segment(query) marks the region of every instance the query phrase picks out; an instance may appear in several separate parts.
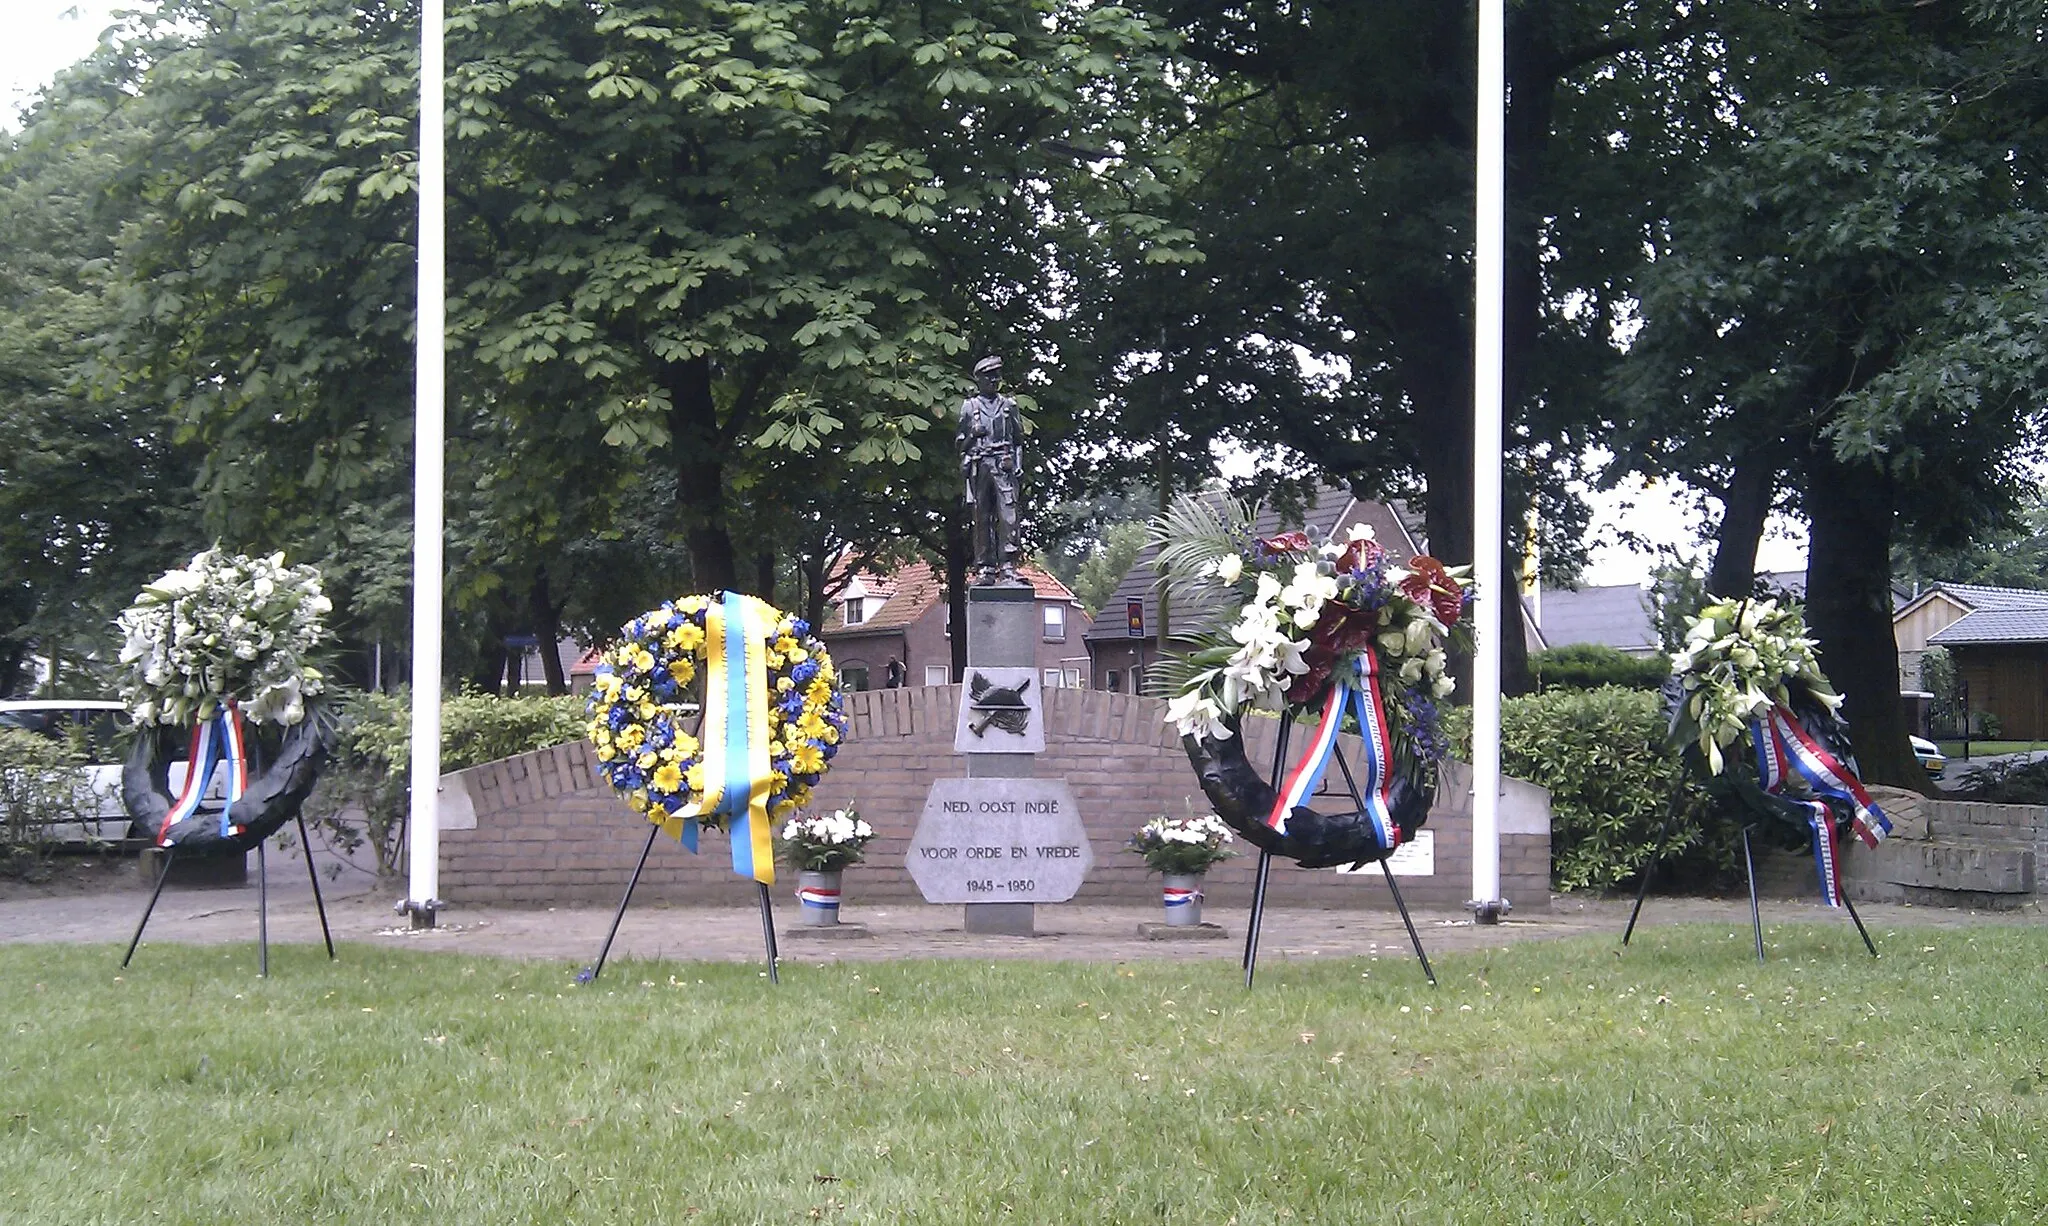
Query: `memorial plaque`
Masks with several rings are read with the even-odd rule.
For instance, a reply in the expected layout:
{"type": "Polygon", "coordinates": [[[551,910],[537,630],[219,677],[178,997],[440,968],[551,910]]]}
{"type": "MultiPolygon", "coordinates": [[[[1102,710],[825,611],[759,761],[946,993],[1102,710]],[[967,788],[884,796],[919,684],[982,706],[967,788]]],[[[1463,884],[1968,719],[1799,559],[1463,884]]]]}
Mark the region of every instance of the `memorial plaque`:
{"type": "Polygon", "coordinates": [[[1092,852],[1069,786],[1062,780],[1026,778],[937,779],[932,786],[907,854],[907,868],[928,903],[1050,903],[1071,900],[1093,865],[1092,852]]]}
{"type": "MultiPolygon", "coordinates": [[[[1434,852],[1434,831],[1426,829],[1417,832],[1410,840],[1402,844],[1387,860],[1388,867],[1395,876],[1429,877],[1435,875],[1434,852]]],[[[1356,870],[1347,865],[1337,867],[1340,873],[1354,872],[1379,874],[1378,864],[1369,864],[1356,870]]]]}
{"type": "Polygon", "coordinates": [[[974,665],[967,669],[956,726],[954,752],[964,754],[993,753],[1041,753],[1045,748],[1042,689],[1036,669],[974,665]]]}

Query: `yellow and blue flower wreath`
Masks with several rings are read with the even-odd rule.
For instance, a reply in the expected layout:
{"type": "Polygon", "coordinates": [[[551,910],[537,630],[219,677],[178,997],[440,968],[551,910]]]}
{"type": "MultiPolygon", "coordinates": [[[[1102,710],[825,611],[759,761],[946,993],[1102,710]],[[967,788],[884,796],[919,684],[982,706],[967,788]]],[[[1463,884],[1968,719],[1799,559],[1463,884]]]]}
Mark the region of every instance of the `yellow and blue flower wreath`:
{"type": "MultiPolygon", "coordinates": [[[[602,775],[632,806],[674,837],[683,837],[686,812],[712,828],[723,828],[718,814],[704,811],[707,785],[703,745],[685,726],[686,698],[707,657],[706,616],[713,598],[693,595],[661,606],[628,622],[597,665],[588,707],[591,719],[588,729],[602,775]]],[[[840,748],[846,723],[831,657],[804,619],[769,609],[763,646],[767,671],[769,757],[773,784],[766,803],[771,816],[779,820],[810,804],[812,790],[840,748]]]]}

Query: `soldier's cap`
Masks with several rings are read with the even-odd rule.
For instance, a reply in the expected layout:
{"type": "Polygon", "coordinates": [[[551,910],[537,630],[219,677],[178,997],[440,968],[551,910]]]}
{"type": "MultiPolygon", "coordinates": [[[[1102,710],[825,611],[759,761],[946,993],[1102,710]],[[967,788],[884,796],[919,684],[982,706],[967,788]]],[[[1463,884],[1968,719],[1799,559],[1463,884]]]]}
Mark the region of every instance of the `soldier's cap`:
{"type": "Polygon", "coordinates": [[[1002,362],[1000,358],[995,356],[988,356],[979,360],[973,367],[974,374],[978,375],[986,373],[1000,373],[1002,369],[1002,362]]]}

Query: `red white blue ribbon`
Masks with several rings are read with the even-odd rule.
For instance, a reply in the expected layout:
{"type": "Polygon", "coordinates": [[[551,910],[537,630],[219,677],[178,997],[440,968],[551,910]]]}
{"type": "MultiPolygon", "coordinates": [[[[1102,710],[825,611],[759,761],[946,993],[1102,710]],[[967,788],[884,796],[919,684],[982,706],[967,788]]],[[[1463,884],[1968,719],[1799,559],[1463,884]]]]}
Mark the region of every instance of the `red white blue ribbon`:
{"type": "Polygon", "coordinates": [[[803,909],[824,910],[835,912],[839,909],[841,892],[837,887],[825,887],[800,886],[796,893],[803,909]]]}
{"type": "Polygon", "coordinates": [[[182,792],[164,820],[158,839],[158,847],[171,846],[174,828],[195,815],[211,783],[216,764],[225,764],[219,834],[223,840],[241,834],[244,828],[232,822],[233,804],[244,797],[248,780],[246,736],[238,706],[230,700],[215,719],[196,721],[192,730],[186,777],[182,792]]]}
{"type": "MultiPolygon", "coordinates": [[[[1810,736],[1784,704],[1776,704],[1764,717],[1751,723],[1763,790],[1779,796],[1790,779],[1797,775],[1819,797],[1834,797],[1849,806],[1853,812],[1852,830],[1872,848],[1892,830],[1890,822],[1853,773],[1810,736]]],[[[1827,906],[1841,906],[1841,875],[1830,807],[1821,799],[1790,798],[1809,810],[1809,822],[1814,832],[1813,848],[1823,898],[1827,906]]]]}
{"type": "Polygon", "coordinates": [[[1283,835],[1292,809],[1306,804],[1320,786],[1334,752],[1345,714],[1349,711],[1357,720],[1364,752],[1360,798],[1380,846],[1390,852],[1400,845],[1401,833],[1391,814],[1392,760],[1391,734],[1386,718],[1378,659],[1370,646],[1358,652],[1349,673],[1340,669],[1333,674],[1331,691],[1309,747],[1284,777],[1265,824],[1283,835]]]}
{"type": "Polygon", "coordinates": [[[1200,888],[1166,885],[1163,889],[1163,905],[1169,911],[1196,904],[1204,897],[1200,888]]]}

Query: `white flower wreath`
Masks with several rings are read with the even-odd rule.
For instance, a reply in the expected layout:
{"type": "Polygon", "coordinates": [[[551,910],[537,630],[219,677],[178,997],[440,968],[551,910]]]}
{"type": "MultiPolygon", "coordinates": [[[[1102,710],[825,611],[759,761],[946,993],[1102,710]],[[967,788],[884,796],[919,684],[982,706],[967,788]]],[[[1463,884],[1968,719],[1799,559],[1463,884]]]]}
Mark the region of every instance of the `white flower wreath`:
{"type": "Polygon", "coordinates": [[[234,701],[247,721],[291,726],[306,718],[305,701],[323,691],[324,677],[308,658],[326,636],[323,619],[333,606],[322,591],[319,571],[309,565],[287,566],[282,552],[258,559],[214,548],[196,554],[185,568],[171,570],[149,583],[116,622],[122,634],[120,694],[140,724],[188,725],[214,717],[227,702],[234,701]]]}

